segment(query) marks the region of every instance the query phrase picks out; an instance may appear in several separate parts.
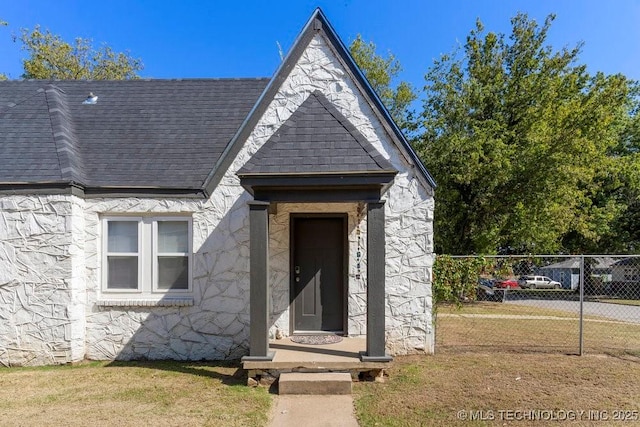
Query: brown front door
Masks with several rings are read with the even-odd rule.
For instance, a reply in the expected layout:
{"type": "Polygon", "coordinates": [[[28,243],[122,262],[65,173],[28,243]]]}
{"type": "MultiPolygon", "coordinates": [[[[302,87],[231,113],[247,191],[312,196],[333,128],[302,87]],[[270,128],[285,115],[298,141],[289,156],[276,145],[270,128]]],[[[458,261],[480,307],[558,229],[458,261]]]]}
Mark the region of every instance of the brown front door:
{"type": "Polygon", "coordinates": [[[294,332],[309,331],[328,331],[339,332],[343,331],[344,317],[344,265],[345,243],[345,217],[340,217],[292,217],[292,236],[292,292],[293,324],[294,332]]]}

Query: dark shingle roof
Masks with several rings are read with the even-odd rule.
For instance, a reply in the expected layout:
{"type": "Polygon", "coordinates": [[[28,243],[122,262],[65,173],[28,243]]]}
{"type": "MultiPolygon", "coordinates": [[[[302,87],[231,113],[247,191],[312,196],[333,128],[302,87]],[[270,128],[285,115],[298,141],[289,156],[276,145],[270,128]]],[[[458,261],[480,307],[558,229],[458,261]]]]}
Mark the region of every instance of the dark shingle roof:
{"type": "Polygon", "coordinates": [[[7,82],[0,83],[0,182],[49,182],[62,180],[51,123],[45,91],[42,85],[13,84],[9,91],[7,82]]]}
{"type": "Polygon", "coordinates": [[[268,79],[205,79],[199,80],[65,81],[0,81],[0,183],[74,182],[87,187],[107,187],[201,189],[216,162],[268,83],[268,79]],[[81,104],[90,91],[99,97],[95,105],[81,104]]]}
{"type": "Polygon", "coordinates": [[[396,171],[393,167],[339,111],[330,102],[321,92],[315,91],[302,104],[238,172],[238,175],[258,174],[331,173],[396,171]]]}

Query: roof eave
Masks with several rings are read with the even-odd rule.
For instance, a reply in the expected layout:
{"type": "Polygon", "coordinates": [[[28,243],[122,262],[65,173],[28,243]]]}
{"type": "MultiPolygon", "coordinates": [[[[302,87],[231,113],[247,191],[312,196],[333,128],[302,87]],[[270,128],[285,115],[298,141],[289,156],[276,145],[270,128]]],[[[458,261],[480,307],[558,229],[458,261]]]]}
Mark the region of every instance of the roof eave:
{"type": "Polygon", "coordinates": [[[15,195],[38,194],[46,195],[63,194],[70,194],[84,198],[94,198],[103,197],[107,198],[124,197],[166,198],[170,197],[181,198],[196,198],[201,199],[209,197],[199,188],[179,188],[144,186],[86,186],[80,183],[64,181],[47,181],[45,182],[0,182],[0,194],[15,195]]]}

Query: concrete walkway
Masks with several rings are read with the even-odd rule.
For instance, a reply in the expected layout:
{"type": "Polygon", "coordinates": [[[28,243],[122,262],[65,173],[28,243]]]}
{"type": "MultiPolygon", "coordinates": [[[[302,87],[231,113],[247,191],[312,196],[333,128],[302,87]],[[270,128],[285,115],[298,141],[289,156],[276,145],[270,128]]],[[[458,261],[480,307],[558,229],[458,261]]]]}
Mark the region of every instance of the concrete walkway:
{"type": "Polygon", "coordinates": [[[351,395],[279,395],[275,397],[274,407],[271,414],[270,427],[358,427],[353,404],[353,399],[351,395]]]}

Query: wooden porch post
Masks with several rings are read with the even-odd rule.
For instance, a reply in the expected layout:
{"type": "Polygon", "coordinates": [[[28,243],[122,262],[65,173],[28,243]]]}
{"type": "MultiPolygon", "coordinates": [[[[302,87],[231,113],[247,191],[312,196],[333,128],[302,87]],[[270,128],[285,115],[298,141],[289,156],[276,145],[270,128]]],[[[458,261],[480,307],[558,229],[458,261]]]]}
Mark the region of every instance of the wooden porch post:
{"type": "Polygon", "coordinates": [[[269,328],[269,302],[268,263],[268,214],[269,202],[251,201],[249,205],[250,211],[250,339],[250,355],[242,358],[243,361],[272,361],[275,353],[269,350],[268,332],[269,328]]]}
{"type": "Polygon", "coordinates": [[[361,354],[361,361],[382,362],[393,360],[385,351],[385,245],[385,224],[384,201],[368,202],[367,207],[367,323],[366,354],[361,354]]]}

